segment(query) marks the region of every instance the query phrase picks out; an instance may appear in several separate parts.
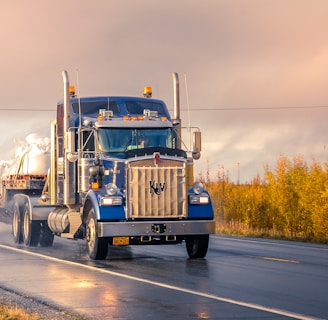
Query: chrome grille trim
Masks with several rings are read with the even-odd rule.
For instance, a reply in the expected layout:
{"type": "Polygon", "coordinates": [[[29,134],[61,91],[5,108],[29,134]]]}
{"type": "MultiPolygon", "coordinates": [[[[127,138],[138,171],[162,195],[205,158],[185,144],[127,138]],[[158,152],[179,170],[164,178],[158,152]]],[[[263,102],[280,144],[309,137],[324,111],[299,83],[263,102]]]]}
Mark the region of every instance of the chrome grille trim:
{"type": "Polygon", "coordinates": [[[185,162],[179,161],[174,161],[176,166],[172,166],[172,161],[170,161],[170,166],[166,166],[163,160],[160,166],[140,166],[144,163],[138,163],[128,164],[127,171],[127,218],[178,218],[187,216],[187,201],[186,172],[185,162]]]}

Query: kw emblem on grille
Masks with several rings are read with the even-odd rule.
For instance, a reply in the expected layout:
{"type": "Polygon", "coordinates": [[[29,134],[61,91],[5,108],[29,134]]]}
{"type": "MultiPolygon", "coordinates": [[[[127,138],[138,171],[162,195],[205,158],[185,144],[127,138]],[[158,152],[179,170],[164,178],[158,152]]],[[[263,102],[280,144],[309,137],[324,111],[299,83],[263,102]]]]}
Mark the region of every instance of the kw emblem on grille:
{"type": "Polygon", "coordinates": [[[153,180],[151,180],[150,183],[150,192],[151,194],[155,194],[160,195],[162,192],[166,190],[166,182],[163,183],[163,184],[159,182],[157,183],[153,180]]]}

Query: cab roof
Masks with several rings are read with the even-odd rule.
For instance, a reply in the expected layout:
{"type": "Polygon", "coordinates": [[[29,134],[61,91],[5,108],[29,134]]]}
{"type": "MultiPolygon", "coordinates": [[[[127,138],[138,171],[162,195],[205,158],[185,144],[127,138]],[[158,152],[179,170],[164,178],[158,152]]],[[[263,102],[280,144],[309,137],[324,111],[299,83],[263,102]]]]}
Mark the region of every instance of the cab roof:
{"type": "Polygon", "coordinates": [[[157,111],[159,116],[166,116],[170,121],[171,118],[166,105],[162,100],[155,99],[149,98],[133,97],[119,96],[98,96],[100,97],[95,97],[71,98],[71,113],[79,114],[80,107],[82,115],[91,116],[98,116],[100,109],[111,110],[113,113],[113,117],[121,117],[125,115],[143,115],[145,109],[152,111],[157,111]]]}

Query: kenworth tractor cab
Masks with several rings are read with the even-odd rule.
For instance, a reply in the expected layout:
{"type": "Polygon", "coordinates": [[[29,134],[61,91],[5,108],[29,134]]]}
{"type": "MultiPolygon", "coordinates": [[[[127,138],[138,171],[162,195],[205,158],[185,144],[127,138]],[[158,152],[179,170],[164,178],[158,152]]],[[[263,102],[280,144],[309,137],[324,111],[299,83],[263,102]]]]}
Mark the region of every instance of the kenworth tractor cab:
{"type": "Polygon", "coordinates": [[[191,152],[182,150],[178,75],[173,73],[174,91],[174,115],[172,119],[163,101],[151,98],[151,87],[145,87],[144,97],[119,97],[113,96],[81,98],[76,96],[74,88],[70,87],[67,72],[63,70],[64,98],[57,106],[57,118],[51,125],[51,144],[50,167],[44,186],[27,195],[22,192],[15,194],[13,209],[13,231],[15,242],[23,242],[29,246],[52,246],[54,235],[72,239],[85,239],[90,259],[106,259],[109,246],[172,244],[185,243],[189,258],[204,258],[207,252],[210,234],[214,232],[213,208],[210,196],[201,183],[193,181],[193,159],[199,158],[201,149],[200,133],[197,129],[194,133],[194,147],[191,152]]]}

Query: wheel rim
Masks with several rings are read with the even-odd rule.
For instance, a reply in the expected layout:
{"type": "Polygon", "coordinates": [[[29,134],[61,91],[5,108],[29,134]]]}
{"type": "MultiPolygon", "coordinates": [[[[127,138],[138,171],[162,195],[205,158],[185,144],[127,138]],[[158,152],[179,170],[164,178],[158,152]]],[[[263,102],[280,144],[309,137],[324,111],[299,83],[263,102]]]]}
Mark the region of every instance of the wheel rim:
{"type": "Polygon", "coordinates": [[[30,225],[29,212],[27,208],[25,207],[23,215],[24,219],[23,217],[23,228],[24,240],[28,239],[30,232],[30,225]]]}
{"type": "Polygon", "coordinates": [[[95,221],[94,219],[90,219],[88,223],[86,235],[86,239],[88,244],[88,246],[91,250],[95,247],[96,231],[95,221]]]}
{"type": "Polygon", "coordinates": [[[17,212],[17,208],[15,205],[13,216],[13,231],[14,237],[17,237],[18,236],[19,228],[19,212],[17,212]]]}

